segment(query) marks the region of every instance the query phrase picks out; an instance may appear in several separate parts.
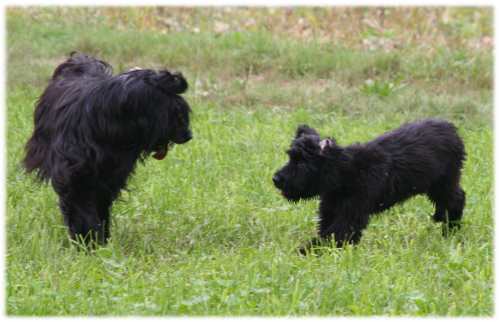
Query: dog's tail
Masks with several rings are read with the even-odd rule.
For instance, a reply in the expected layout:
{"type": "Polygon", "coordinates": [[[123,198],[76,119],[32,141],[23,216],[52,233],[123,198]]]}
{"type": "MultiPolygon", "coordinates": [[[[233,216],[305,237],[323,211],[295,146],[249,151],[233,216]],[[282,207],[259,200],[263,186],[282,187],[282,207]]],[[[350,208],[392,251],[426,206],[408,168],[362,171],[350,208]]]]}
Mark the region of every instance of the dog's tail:
{"type": "Polygon", "coordinates": [[[57,66],[52,76],[52,81],[61,77],[79,77],[84,75],[95,76],[95,77],[110,76],[112,75],[112,67],[107,63],[90,56],[74,51],[70,53],[69,58],[64,62],[57,66]]]}
{"type": "Polygon", "coordinates": [[[28,141],[25,147],[26,153],[25,158],[21,161],[27,173],[35,172],[39,180],[43,181],[48,180],[50,176],[48,171],[45,166],[45,163],[48,162],[47,157],[48,151],[49,149],[48,142],[42,139],[35,133],[28,141]]]}
{"type": "Polygon", "coordinates": [[[180,73],[172,73],[167,70],[162,70],[152,76],[149,76],[144,80],[149,84],[168,94],[181,94],[185,92],[188,88],[188,84],[184,76],[180,73]]]}

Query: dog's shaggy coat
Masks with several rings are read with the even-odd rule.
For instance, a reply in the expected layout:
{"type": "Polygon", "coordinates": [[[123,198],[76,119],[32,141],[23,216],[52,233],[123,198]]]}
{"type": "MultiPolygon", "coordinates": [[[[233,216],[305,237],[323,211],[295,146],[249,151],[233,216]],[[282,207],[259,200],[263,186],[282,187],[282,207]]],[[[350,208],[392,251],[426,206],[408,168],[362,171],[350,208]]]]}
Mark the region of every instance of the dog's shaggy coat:
{"type": "Polygon", "coordinates": [[[48,85],[37,102],[34,117],[34,131],[26,146],[26,155],[23,162],[27,172],[35,171],[41,180],[50,180],[59,197],[59,206],[72,239],[94,240],[103,243],[109,238],[110,218],[110,207],[134,170],[137,160],[144,160],[151,152],[156,159],[164,158],[170,145],[174,143],[181,144],[190,140],[192,136],[189,126],[190,106],[180,95],[187,89],[187,83],[182,75],[163,70],[158,72],[146,69],[137,69],[113,76],[111,66],[105,62],[80,53],[72,53],[68,59],[56,68],[48,85]]]}
{"type": "Polygon", "coordinates": [[[290,161],[273,176],[274,184],[286,198],[293,201],[320,196],[318,236],[300,250],[305,253],[308,248],[334,236],[337,247],[341,247],[345,242],[354,243],[359,242],[363,230],[368,224],[371,215],[381,212],[410,197],[420,194],[426,194],[435,206],[434,221],[444,223],[444,231],[459,227],[465,203],[465,193],[460,186],[461,171],[465,157],[464,145],[453,124],[442,120],[430,119],[406,124],[365,144],[355,144],[344,147],[338,145],[334,139],[321,140],[317,131],[305,125],[298,127],[295,137],[288,152],[290,161]]]}

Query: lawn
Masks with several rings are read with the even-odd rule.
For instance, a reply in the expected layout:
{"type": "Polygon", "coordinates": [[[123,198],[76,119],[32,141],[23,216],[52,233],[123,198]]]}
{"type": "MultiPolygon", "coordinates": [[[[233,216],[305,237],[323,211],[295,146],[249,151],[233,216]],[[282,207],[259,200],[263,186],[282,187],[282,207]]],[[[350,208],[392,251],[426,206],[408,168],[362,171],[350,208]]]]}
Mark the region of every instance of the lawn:
{"type": "Polygon", "coordinates": [[[8,56],[7,123],[6,310],[10,316],[128,315],[317,316],[365,316],[369,315],[412,316],[491,316],[493,312],[493,177],[492,86],[491,9],[393,9],[383,12],[373,9],[219,9],[150,8],[11,8],[7,10],[7,52],[8,56]],[[111,243],[88,254],[70,245],[53,190],[22,172],[23,146],[33,129],[33,106],[56,65],[75,48],[111,62],[117,72],[136,66],[182,70],[191,85],[185,97],[193,108],[192,127],[194,139],[186,145],[175,147],[164,161],[150,159],[139,165],[119,201],[114,204],[111,243]],[[315,234],[317,200],[290,204],[272,186],[271,175],[288,160],[285,152],[298,124],[307,123],[342,144],[366,141],[405,122],[427,117],[440,117],[455,122],[468,150],[462,182],[467,198],[462,229],[446,239],[441,234],[441,227],[430,220],[434,208],[424,196],[416,197],[372,219],[360,244],[343,249],[325,248],[320,256],[299,257],[295,249],[315,234]],[[342,19],[353,22],[348,29],[342,19]]]}

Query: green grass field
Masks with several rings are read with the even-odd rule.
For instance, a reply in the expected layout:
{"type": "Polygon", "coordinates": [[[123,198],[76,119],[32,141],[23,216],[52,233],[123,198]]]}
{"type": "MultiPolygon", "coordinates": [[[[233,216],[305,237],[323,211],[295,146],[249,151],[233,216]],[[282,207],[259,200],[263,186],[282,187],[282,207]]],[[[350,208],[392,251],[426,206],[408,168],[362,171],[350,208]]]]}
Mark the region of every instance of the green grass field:
{"type": "MultiPolygon", "coordinates": [[[[221,9],[166,9],[142,8],[60,9],[10,8],[7,12],[8,89],[7,94],[7,202],[6,307],[8,315],[24,316],[107,315],[203,315],[244,316],[252,315],[433,316],[491,316],[493,312],[493,258],[492,53],[485,43],[491,32],[491,9],[433,9],[393,10],[385,16],[382,29],[364,27],[354,20],[356,40],[347,33],[338,35],[351,42],[324,42],[322,20],[331,10],[303,8],[293,11],[288,17],[291,22],[306,17],[311,34],[295,33],[280,24],[284,10],[241,9],[224,13],[221,9]],[[24,145],[32,130],[33,106],[55,66],[73,49],[97,55],[115,66],[116,72],[135,66],[181,69],[191,85],[186,97],[193,109],[192,125],[194,139],[186,145],[175,147],[164,161],[150,159],[138,167],[121,199],[114,204],[112,238],[109,245],[88,254],[69,244],[52,187],[38,184],[20,168],[24,145]],[[288,160],[285,152],[298,124],[306,123],[346,144],[368,140],[405,122],[426,117],[439,117],[454,121],[465,142],[468,156],[463,173],[463,187],[468,196],[462,230],[447,238],[442,237],[440,227],[429,220],[434,208],[425,197],[417,197],[372,219],[359,246],[324,250],[321,256],[297,256],[295,248],[315,234],[317,200],[289,204],[272,186],[271,174],[288,160]],[[362,48],[362,39],[403,44],[392,48],[362,48]],[[233,28],[234,20],[254,18],[257,26],[233,28]],[[412,23],[414,40],[404,31],[403,22],[412,23]],[[432,27],[428,14],[447,20],[432,27]],[[158,17],[170,22],[167,29],[158,17]],[[191,24],[202,30],[188,30],[191,24]]],[[[346,16],[377,20],[379,13],[372,9],[345,11],[346,16]]]]}

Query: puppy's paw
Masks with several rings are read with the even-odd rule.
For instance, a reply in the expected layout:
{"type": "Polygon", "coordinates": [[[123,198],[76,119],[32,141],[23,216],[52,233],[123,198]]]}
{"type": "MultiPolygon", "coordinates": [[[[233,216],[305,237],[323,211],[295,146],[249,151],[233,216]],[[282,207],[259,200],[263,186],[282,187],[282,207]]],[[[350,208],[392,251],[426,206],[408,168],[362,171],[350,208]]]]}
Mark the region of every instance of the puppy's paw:
{"type": "Polygon", "coordinates": [[[316,255],[314,256],[320,255],[320,250],[323,246],[327,246],[329,243],[329,241],[324,239],[318,238],[313,238],[298,248],[297,251],[299,255],[305,256],[316,255]]]}
{"type": "Polygon", "coordinates": [[[442,225],[442,235],[445,237],[447,237],[452,234],[459,230],[461,227],[461,222],[459,221],[451,221],[449,222],[444,222],[442,225]]]}

